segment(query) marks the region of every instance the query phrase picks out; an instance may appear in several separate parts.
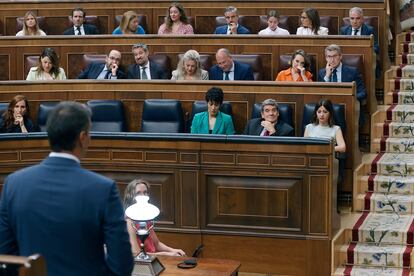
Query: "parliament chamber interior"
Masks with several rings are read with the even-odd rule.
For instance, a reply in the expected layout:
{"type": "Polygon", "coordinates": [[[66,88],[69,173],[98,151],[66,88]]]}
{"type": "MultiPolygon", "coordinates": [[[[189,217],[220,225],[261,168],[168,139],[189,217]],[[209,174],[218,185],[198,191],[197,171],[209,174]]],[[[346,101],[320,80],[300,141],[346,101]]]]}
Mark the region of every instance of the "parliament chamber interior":
{"type": "MultiPolygon", "coordinates": [[[[0,111],[6,115],[11,98],[24,94],[30,107],[30,117],[37,131],[26,133],[0,133],[0,194],[7,176],[16,171],[39,163],[50,154],[46,124],[48,115],[60,102],[73,101],[86,104],[92,112],[91,139],[87,153],[81,160],[82,167],[114,180],[122,199],[130,182],[135,179],[144,179],[151,183],[150,202],[161,209],[153,227],[161,241],[172,247],[182,249],[188,254],[202,244],[203,248],[199,256],[199,271],[189,275],[237,275],[246,276],[279,275],[411,275],[414,271],[411,267],[414,225],[414,163],[413,159],[414,99],[413,64],[414,49],[409,1],[369,0],[352,1],[304,0],[246,1],[180,0],[194,34],[158,34],[172,1],[92,0],[39,0],[3,0],[0,4],[0,111]],[[192,132],[195,115],[211,109],[205,99],[206,92],[213,87],[221,88],[225,97],[219,111],[230,116],[234,129],[233,134],[199,134],[192,132]],[[346,152],[336,152],[334,139],[303,137],[321,99],[329,99],[333,104],[334,124],[340,127],[346,146],[346,152]],[[245,135],[249,121],[263,117],[263,103],[267,98],[277,100],[279,118],[293,127],[293,136],[245,135]],[[340,45],[341,66],[355,68],[363,82],[367,98],[360,100],[360,86],[356,81],[344,82],[324,81],[317,73],[327,69],[326,47],[331,44],[340,45]],[[235,63],[249,64],[254,78],[246,80],[211,79],[213,69],[221,66],[216,59],[221,48],[227,49],[235,63]],[[41,60],[41,52],[50,47],[54,49],[65,74],[64,79],[30,81],[28,77],[41,60]],[[168,73],[167,79],[133,79],[129,73],[137,58],[132,47],[138,43],[146,45],[151,67],[158,67],[168,73]],[[104,80],[101,73],[92,79],[79,79],[80,74],[95,64],[106,64],[113,49],[123,55],[118,68],[129,77],[104,80]],[[191,80],[171,79],[190,49],[198,51],[200,67],[210,73],[210,80],[191,80]],[[306,51],[311,76],[309,81],[275,81],[279,72],[293,67],[293,53],[299,49],[306,51]],[[317,9],[319,25],[329,29],[329,35],[296,35],[296,30],[303,25],[305,8],[317,9]],[[351,25],[350,10],[353,6],[363,9],[363,20],[374,32],[370,35],[342,35],[343,26],[351,25]],[[225,10],[229,5],[237,8],[239,24],[250,30],[250,34],[221,35],[214,32],[227,24],[225,10]],[[84,24],[93,25],[99,34],[64,35],[65,30],[73,30],[72,13],[77,6],[86,11],[84,24]],[[113,30],[122,25],[127,11],[134,11],[145,34],[112,34],[113,30]],[[234,260],[237,268],[229,272],[202,272],[203,260],[234,260]],[[15,36],[24,27],[26,11],[34,12],[39,28],[47,35],[15,36]],[[268,12],[277,9],[279,26],[291,35],[257,35],[259,31],[268,27],[268,12]]],[[[46,276],[47,258],[42,258],[42,252],[33,252],[34,256],[13,256],[0,251],[0,264],[21,266],[20,275],[46,276]]],[[[173,261],[159,257],[166,267],[162,275],[182,275],[173,261]]]]}

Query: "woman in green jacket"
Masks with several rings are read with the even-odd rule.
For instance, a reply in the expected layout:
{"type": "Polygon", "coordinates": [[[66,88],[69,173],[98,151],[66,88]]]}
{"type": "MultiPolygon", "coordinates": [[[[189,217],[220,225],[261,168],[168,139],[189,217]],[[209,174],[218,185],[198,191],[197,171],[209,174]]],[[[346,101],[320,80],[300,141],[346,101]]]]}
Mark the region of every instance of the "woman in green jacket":
{"type": "Polygon", "coordinates": [[[198,113],[194,116],[191,127],[191,133],[198,134],[222,134],[231,135],[235,133],[232,118],[231,116],[219,111],[220,107],[223,102],[224,94],[221,88],[213,87],[207,91],[205,98],[207,103],[208,109],[207,111],[198,113]]]}

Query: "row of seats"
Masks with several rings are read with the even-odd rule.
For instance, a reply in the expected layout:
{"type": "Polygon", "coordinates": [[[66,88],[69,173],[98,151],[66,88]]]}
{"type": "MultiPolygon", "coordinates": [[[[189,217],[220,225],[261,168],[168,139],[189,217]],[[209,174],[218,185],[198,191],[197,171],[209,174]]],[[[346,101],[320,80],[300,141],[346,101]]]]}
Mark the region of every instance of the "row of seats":
{"type": "MultiPolygon", "coordinates": [[[[252,67],[254,78],[256,80],[264,80],[264,70],[261,56],[254,54],[246,54],[244,55],[236,54],[232,55],[233,59],[240,62],[248,64],[252,67]]],[[[356,67],[363,74],[364,70],[363,65],[363,55],[343,54],[342,63],[348,66],[356,67]]],[[[150,60],[158,65],[164,70],[171,73],[173,69],[171,64],[171,60],[169,56],[162,54],[157,54],[149,57],[150,60]]],[[[83,68],[85,68],[91,63],[105,63],[106,54],[83,54],[83,68]]],[[[284,54],[279,57],[277,73],[290,67],[291,54],[284,54]]],[[[213,66],[213,57],[208,54],[200,54],[200,62],[203,69],[208,70],[213,66]]],[[[25,62],[25,68],[26,76],[30,69],[30,68],[38,65],[39,56],[27,56],[25,62]]],[[[313,79],[315,82],[317,78],[316,65],[316,56],[309,55],[310,61],[310,70],[313,74],[313,79]]],[[[125,73],[127,69],[125,64],[121,66],[125,73]]],[[[183,54],[177,56],[178,60],[182,58],[183,54]]],[[[68,76],[71,77],[71,72],[68,72],[68,76]]]]}
{"type": "MultiPolygon", "coordinates": [[[[263,15],[245,16],[241,15],[238,23],[248,28],[252,34],[256,34],[261,30],[267,28],[267,16],[263,15]]],[[[55,24],[48,24],[48,18],[43,16],[38,16],[37,18],[40,28],[50,35],[58,35],[63,34],[63,31],[73,25],[69,17],[60,27],[55,24]]],[[[290,34],[296,34],[296,30],[300,25],[300,19],[299,15],[290,15],[288,16],[281,16],[279,22],[280,27],[288,30],[290,34]]],[[[338,24],[338,16],[320,16],[321,26],[328,27],[330,35],[339,35],[338,24]]],[[[111,33],[112,29],[107,31],[103,28],[98,16],[89,15],[84,18],[86,23],[95,25],[99,29],[101,34],[111,33]]],[[[197,29],[194,17],[188,16],[189,22],[197,34],[211,34],[212,30],[197,29]]],[[[372,25],[377,32],[378,30],[378,16],[365,16],[365,23],[372,25]]],[[[149,33],[146,15],[140,14],[138,17],[139,24],[143,27],[147,34],[149,33]]],[[[215,27],[218,27],[227,24],[224,16],[217,16],[215,19],[215,27]]],[[[19,16],[16,20],[16,32],[20,31],[23,28],[24,18],[19,16]]],[[[122,16],[123,15],[115,15],[114,26],[119,26],[122,16]]],[[[158,27],[164,22],[164,16],[159,16],[158,21],[158,27]]],[[[350,21],[349,17],[344,17],[343,20],[344,25],[349,25],[350,21]]]]}
{"type": "MultiPolygon", "coordinates": [[[[183,110],[180,101],[171,99],[148,99],[144,101],[141,125],[141,132],[164,133],[177,133],[188,132],[191,127],[192,120],[195,114],[200,112],[207,111],[207,105],[205,101],[195,101],[193,104],[190,119],[186,125],[183,110]]],[[[86,103],[92,110],[92,131],[111,132],[123,132],[128,131],[122,102],[118,100],[91,100],[86,103]]],[[[48,114],[57,103],[55,102],[40,103],[37,122],[41,131],[45,131],[45,127],[48,114]]],[[[295,127],[293,110],[289,104],[280,103],[279,106],[280,119],[292,126],[295,127]]],[[[345,110],[344,105],[334,104],[334,108],[335,124],[340,126],[345,135],[346,131],[345,110]]],[[[304,105],[302,125],[302,134],[307,123],[311,123],[312,116],[316,103],[309,103],[304,105]]],[[[251,118],[259,118],[261,115],[261,103],[255,103],[252,109],[251,118]]],[[[226,101],[221,105],[220,110],[225,113],[233,116],[231,103],[226,101]]]]}

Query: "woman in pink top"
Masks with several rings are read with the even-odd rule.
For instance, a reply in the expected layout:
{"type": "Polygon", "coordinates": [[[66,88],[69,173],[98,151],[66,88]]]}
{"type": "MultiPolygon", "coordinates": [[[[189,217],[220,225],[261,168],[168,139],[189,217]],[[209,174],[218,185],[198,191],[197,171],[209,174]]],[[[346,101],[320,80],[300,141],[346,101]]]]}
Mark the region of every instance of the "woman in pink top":
{"type": "Polygon", "coordinates": [[[185,13],[184,9],[181,4],[175,2],[169,6],[165,19],[165,23],[160,26],[158,30],[158,34],[162,35],[163,34],[170,34],[181,35],[194,34],[193,27],[188,23],[188,19],[185,13]]]}

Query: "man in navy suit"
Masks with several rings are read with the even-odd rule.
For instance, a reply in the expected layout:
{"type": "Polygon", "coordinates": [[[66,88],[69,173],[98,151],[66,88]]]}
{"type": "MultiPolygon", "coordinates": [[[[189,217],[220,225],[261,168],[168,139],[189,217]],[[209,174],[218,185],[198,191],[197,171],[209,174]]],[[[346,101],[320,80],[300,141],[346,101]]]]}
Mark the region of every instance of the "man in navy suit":
{"type": "Polygon", "coordinates": [[[239,16],[238,13],[237,8],[233,7],[234,6],[230,6],[226,8],[224,13],[227,24],[223,26],[217,27],[214,33],[215,34],[250,34],[250,31],[245,27],[239,24],[238,23],[239,16]]]}
{"type": "Polygon", "coordinates": [[[120,52],[116,50],[111,50],[109,54],[105,59],[105,63],[93,63],[89,64],[87,68],[78,75],[77,79],[126,79],[126,74],[119,68],[121,61],[122,56],[120,52]]]}
{"type": "Polygon", "coordinates": [[[136,63],[129,66],[128,69],[128,79],[170,79],[169,72],[164,70],[154,62],[149,61],[149,54],[148,45],[141,43],[132,45],[132,51],[136,63]]]}
{"type": "Polygon", "coordinates": [[[250,119],[244,131],[244,135],[269,136],[294,136],[294,129],[288,124],[279,119],[279,108],[276,101],[273,99],[267,99],[262,102],[261,109],[261,118],[250,119]]]}
{"type": "Polygon", "coordinates": [[[368,36],[372,34],[374,37],[374,50],[377,56],[376,63],[376,77],[377,79],[381,77],[380,52],[377,35],[373,27],[368,25],[364,23],[364,19],[363,12],[362,8],[354,7],[349,10],[349,16],[351,25],[343,26],[340,30],[340,35],[351,35],[355,36],[366,35],[368,36]]]}
{"type": "Polygon", "coordinates": [[[216,60],[217,64],[209,69],[209,79],[212,80],[254,80],[253,71],[250,65],[235,61],[233,59],[228,49],[222,48],[217,51],[216,56],[216,60]]]}
{"type": "Polygon", "coordinates": [[[85,11],[82,8],[78,7],[74,9],[73,8],[71,21],[73,22],[73,26],[64,31],[63,35],[92,35],[99,34],[99,30],[94,25],[88,24],[84,24],[85,17],[86,15],[85,11]]]}
{"type": "Polygon", "coordinates": [[[45,257],[48,276],[131,275],[134,263],[122,205],[117,187],[113,180],[82,168],[79,159],[86,153],[90,140],[91,112],[85,105],[73,102],[62,102],[49,114],[46,128],[52,153],[39,164],[17,171],[6,178],[0,203],[0,254],[14,254],[27,256],[38,253],[45,257]]]}
{"type": "Polygon", "coordinates": [[[356,81],[357,97],[360,102],[366,99],[367,95],[363,80],[362,79],[361,74],[358,69],[353,67],[347,66],[342,64],[342,54],[340,46],[335,44],[331,44],[325,48],[325,56],[327,63],[325,68],[319,70],[318,77],[318,81],[325,82],[351,82],[356,81]]]}
{"type": "MultiPolygon", "coordinates": [[[[352,67],[342,64],[342,54],[340,46],[335,44],[331,44],[325,48],[325,56],[327,63],[325,68],[319,70],[318,77],[318,81],[325,82],[351,82],[355,81],[356,85],[356,92],[357,100],[364,106],[367,97],[367,93],[362,79],[361,74],[357,68],[352,67]]],[[[359,120],[359,124],[363,125],[364,121],[364,117],[363,112],[360,112],[359,120]]]]}

